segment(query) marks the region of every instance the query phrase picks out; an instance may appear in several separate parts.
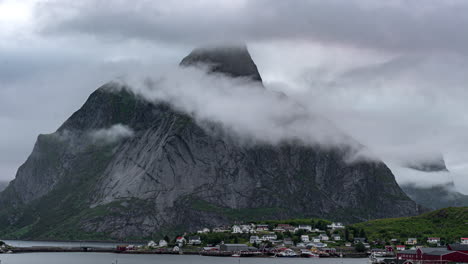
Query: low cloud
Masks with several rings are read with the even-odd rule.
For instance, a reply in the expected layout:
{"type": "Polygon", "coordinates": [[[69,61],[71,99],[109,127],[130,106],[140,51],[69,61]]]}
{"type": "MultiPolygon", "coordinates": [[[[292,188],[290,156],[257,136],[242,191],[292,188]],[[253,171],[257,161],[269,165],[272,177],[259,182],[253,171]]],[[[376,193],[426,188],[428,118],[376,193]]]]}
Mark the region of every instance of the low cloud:
{"type": "Polygon", "coordinates": [[[116,124],[108,128],[105,128],[89,132],[89,136],[93,142],[93,143],[100,144],[109,144],[117,142],[125,138],[133,137],[134,133],[134,131],[129,127],[125,125],[120,124],[116,124]]]}
{"type": "Polygon", "coordinates": [[[211,122],[219,123],[225,132],[246,144],[275,144],[294,141],[309,145],[319,145],[324,147],[345,145],[359,147],[357,143],[343,133],[339,129],[326,119],[310,112],[299,103],[281,93],[272,91],[258,82],[253,81],[247,78],[231,78],[221,74],[206,74],[206,68],[201,67],[179,67],[168,69],[159,76],[154,76],[141,81],[142,77],[136,77],[131,80],[126,80],[135,91],[151,102],[165,102],[169,103],[178,110],[189,114],[194,117],[197,122],[209,131],[211,122]]]}

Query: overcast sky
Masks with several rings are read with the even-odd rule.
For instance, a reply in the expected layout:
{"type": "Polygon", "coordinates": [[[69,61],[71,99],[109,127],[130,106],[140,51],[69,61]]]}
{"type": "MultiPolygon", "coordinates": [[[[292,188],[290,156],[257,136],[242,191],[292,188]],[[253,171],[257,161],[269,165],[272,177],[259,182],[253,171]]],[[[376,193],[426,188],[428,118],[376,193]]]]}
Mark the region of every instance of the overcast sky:
{"type": "Polygon", "coordinates": [[[94,89],[111,79],[124,79],[137,72],[156,72],[178,63],[193,47],[221,42],[246,42],[268,89],[284,92],[318,114],[323,115],[386,161],[395,173],[399,181],[444,182],[453,179],[459,190],[468,193],[468,111],[468,95],[468,35],[463,32],[468,26],[468,2],[453,0],[399,0],[391,1],[363,0],[292,1],[240,0],[225,1],[205,0],[156,1],[92,0],[0,0],[0,139],[0,179],[11,179],[30,153],[38,134],[54,132],[66,118],[79,108],[94,89]],[[402,161],[431,158],[443,153],[451,173],[423,174],[397,168],[402,161]]]}

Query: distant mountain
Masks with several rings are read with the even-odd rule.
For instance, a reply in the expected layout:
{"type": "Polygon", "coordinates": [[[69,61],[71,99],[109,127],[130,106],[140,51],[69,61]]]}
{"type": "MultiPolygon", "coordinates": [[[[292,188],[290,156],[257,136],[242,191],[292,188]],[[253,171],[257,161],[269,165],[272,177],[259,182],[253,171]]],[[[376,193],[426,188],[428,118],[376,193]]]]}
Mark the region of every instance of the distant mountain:
{"type": "MultiPolygon", "coordinates": [[[[461,193],[456,190],[455,185],[451,179],[447,178],[447,182],[448,183],[429,186],[424,186],[424,184],[410,183],[401,184],[401,187],[408,196],[419,204],[430,209],[438,209],[456,206],[468,206],[468,196],[461,193]]],[[[407,163],[408,168],[427,173],[428,179],[434,176],[434,173],[447,172],[447,177],[449,176],[449,171],[446,166],[445,161],[442,155],[436,155],[433,159],[417,162],[407,163]]]]}
{"type": "MultiPolygon", "coordinates": [[[[356,222],[368,219],[414,215],[419,214],[421,209],[400,189],[392,173],[383,162],[360,161],[351,164],[344,161],[350,150],[344,147],[327,149],[307,146],[294,142],[285,142],[279,145],[258,144],[254,145],[241,144],[214,123],[208,131],[197,123],[190,115],[179,111],[164,103],[151,103],[134,94],[130,88],[109,82],[92,93],[84,105],[67,120],[55,133],[39,136],[32,153],[19,169],[15,179],[5,191],[0,194],[0,238],[83,239],[124,239],[157,237],[165,234],[196,230],[206,226],[210,227],[239,221],[269,219],[283,219],[305,217],[318,217],[349,222],[356,222]]],[[[224,48],[197,49],[181,61],[183,67],[192,67],[201,63],[208,64],[213,72],[235,78],[242,77],[261,82],[261,77],[245,46],[224,48]]]]}
{"type": "Polygon", "coordinates": [[[456,191],[454,184],[452,182],[446,184],[436,185],[429,187],[424,187],[418,186],[414,184],[407,184],[401,186],[403,190],[408,196],[419,204],[425,207],[432,209],[439,209],[448,207],[459,206],[468,206],[468,196],[456,191]]]}

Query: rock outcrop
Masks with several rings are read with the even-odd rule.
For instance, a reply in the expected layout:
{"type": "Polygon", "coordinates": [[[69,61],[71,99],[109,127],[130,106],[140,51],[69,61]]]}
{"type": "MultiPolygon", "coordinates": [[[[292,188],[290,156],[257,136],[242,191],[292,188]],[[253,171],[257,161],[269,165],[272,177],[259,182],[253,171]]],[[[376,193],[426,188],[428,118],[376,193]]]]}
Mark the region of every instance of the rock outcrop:
{"type": "MultiPolygon", "coordinates": [[[[320,217],[348,222],[355,222],[369,219],[415,215],[420,211],[419,206],[406,196],[396,182],[392,173],[383,162],[346,162],[347,149],[304,146],[294,142],[285,142],[280,145],[241,145],[227,133],[212,133],[196,123],[189,114],[177,111],[165,103],[153,104],[137,96],[124,86],[111,82],[96,90],[81,108],[76,112],[53,134],[39,136],[31,155],[18,171],[16,178],[0,196],[0,236],[20,238],[64,238],[68,239],[131,238],[155,237],[163,234],[194,230],[206,226],[210,227],[242,220],[279,219],[305,217],[320,217]],[[109,140],[97,139],[95,134],[109,135],[115,126],[124,127],[132,132],[120,137],[109,136],[109,140]]],[[[200,63],[210,63],[212,71],[232,77],[243,77],[261,81],[260,75],[246,48],[234,48],[197,49],[180,62],[186,67],[200,63]]]]}

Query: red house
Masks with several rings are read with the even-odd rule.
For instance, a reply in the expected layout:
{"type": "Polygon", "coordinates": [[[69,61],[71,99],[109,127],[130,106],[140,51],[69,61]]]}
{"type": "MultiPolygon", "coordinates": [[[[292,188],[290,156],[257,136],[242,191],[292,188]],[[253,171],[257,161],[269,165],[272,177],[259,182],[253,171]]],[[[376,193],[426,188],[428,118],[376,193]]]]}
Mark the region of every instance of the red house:
{"type": "Polygon", "coordinates": [[[406,260],[405,263],[414,263],[414,261],[422,262],[425,264],[437,264],[453,262],[462,263],[468,263],[468,254],[462,252],[456,251],[452,251],[445,248],[420,248],[416,250],[410,250],[402,251],[397,253],[397,260],[406,260]]]}
{"type": "Polygon", "coordinates": [[[385,248],[386,252],[394,252],[394,248],[391,246],[386,245],[385,248]]]}
{"type": "Polygon", "coordinates": [[[404,245],[397,245],[396,248],[397,251],[402,251],[406,249],[406,246],[404,245]]]}

